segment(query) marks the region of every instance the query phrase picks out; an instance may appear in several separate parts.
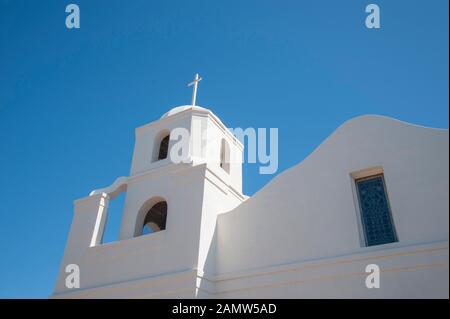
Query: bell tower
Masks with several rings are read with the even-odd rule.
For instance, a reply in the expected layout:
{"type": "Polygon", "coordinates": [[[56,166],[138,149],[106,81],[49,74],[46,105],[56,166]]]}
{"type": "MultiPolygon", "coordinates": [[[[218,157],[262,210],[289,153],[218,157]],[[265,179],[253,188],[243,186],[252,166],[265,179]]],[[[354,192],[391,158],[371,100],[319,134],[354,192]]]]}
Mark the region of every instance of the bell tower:
{"type": "Polygon", "coordinates": [[[242,160],[243,146],[210,110],[197,106],[189,105],[173,108],[158,120],[136,129],[134,152],[129,176],[117,178],[111,186],[91,192],[90,196],[75,201],[74,215],[53,297],[100,298],[128,297],[159,298],[198,298],[197,280],[204,272],[215,272],[215,251],[210,247],[215,235],[216,218],[218,214],[231,210],[243,202],[246,198],[242,193],[242,160]],[[116,242],[102,244],[102,238],[108,214],[108,203],[122,192],[126,192],[119,237],[116,242]],[[67,288],[67,266],[72,264],[79,266],[80,288],[67,288]]]}

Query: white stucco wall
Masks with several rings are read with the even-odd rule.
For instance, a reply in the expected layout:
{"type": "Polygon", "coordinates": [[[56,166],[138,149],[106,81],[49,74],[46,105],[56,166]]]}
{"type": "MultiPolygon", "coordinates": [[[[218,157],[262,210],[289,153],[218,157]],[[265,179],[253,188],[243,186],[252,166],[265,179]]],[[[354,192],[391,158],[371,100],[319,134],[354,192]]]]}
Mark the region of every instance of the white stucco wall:
{"type": "MultiPolygon", "coordinates": [[[[339,128],[303,162],[281,174],[256,194],[234,210],[219,216],[217,229],[216,276],[226,275],[239,277],[244,272],[288,264],[305,262],[337,256],[346,256],[428,243],[437,242],[446,247],[442,254],[444,272],[437,272],[431,276],[438,286],[441,296],[448,295],[448,190],[448,131],[420,127],[379,116],[362,116],[346,122],[339,128]],[[383,170],[388,194],[399,242],[367,248],[362,245],[357,204],[355,200],[353,174],[375,167],[383,170]],[[440,281],[438,276],[446,274],[440,281]]],[[[324,287],[321,293],[328,296],[340,297],[324,287]]],[[[418,272],[410,274],[413,281],[424,277],[418,272]]],[[[308,296],[308,290],[297,294],[293,292],[290,297],[308,296]]],[[[318,294],[313,288],[309,297],[318,294]]],[[[249,293],[240,296],[261,296],[249,293]]],[[[397,290],[400,298],[402,291],[397,290]]],[[[421,290],[426,295],[429,291],[421,290]]]]}
{"type": "Polygon", "coordinates": [[[248,200],[241,192],[242,178],[241,163],[235,163],[230,175],[225,174],[218,164],[219,143],[203,144],[200,150],[191,149],[192,163],[175,165],[168,162],[151,163],[149,152],[157,132],[179,126],[191,128],[192,119],[200,121],[202,130],[213,140],[227,139],[234,152],[242,152],[242,146],[231,138],[221,122],[208,110],[183,107],[157,121],[138,129],[132,168],[130,177],[119,178],[112,186],[92,193],[89,197],[76,201],[74,217],[53,298],[283,298],[448,298],[448,232],[449,184],[448,131],[421,127],[378,116],[362,116],[344,123],[304,161],[279,175],[248,200]],[[353,179],[381,171],[384,175],[394,222],[399,242],[364,248],[353,179]],[[160,196],[166,199],[169,207],[166,231],[133,238],[138,211],[151,196],[160,196]],[[99,241],[107,212],[108,198],[125,189],[127,193],[121,230],[121,240],[103,245],[99,241]],[[65,267],[69,263],[80,264],[82,289],[69,290],[64,287],[65,267]],[[381,267],[381,289],[367,289],[365,285],[365,265],[375,263],[381,267]]]}

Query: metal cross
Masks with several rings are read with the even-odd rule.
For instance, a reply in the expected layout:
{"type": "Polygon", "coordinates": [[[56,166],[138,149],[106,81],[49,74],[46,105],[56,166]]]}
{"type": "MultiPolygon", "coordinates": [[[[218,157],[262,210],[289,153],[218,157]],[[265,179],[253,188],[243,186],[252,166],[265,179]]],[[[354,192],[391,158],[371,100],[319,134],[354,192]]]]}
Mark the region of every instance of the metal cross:
{"type": "Polygon", "coordinates": [[[189,86],[193,86],[192,104],[192,106],[195,106],[196,100],[197,90],[198,82],[202,80],[201,76],[200,78],[198,73],[197,75],[196,73],[194,81],[188,84],[188,88],[189,86]]]}

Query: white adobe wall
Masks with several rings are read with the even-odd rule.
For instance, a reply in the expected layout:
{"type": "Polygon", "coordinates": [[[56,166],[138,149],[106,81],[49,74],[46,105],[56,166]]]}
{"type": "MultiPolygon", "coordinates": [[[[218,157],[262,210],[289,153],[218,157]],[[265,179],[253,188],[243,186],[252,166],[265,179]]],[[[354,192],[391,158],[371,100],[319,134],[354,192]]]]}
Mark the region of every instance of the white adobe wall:
{"type": "MultiPolygon", "coordinates": [[[[241,289],[247,287],[248,282],[242,280],[251,272],[264,272],[272,267],[313,261],[343,256],[349,258],[375,251],[382,251],[387,254],[389,248],[405,254],[408,250],[421,252],[418,246],[434,242],[430,256],[417,260],[399,258],[391,267],[420,267],[419,263],[426,265],[441,265],[434,270],[423,270],[409,273],[404,280],[412,280],[409,285],[403,285],[402,277],[406,274],[392,275],[395,281],[390,284],[399,288],[393,292],[395,296],[407,296],[406,288],[423,287],[416,295],[427,296],[448,296],[448,278],[449,184],[448,131],[421,127],[378,116],[363,116],[348,121],[339,128],[303,162],[281,174],[260,191],[237,208],[219,216],[217,230],[216,269],[217,273],[212,275],[212,281],[227,275],[241,289]],[[399,242],[370,248],[363,247],[355,198],[353,174],[368,168],[382,168],[399,242]],[[429,284],[421,285],[425,279],[429,284]]],[[[335,291],[328,285],[306,288],[268,288],[267,292],[251,290],[231,294],[221,293],[225,297],[289,296],[296,297],[321,295],[339,297],[344,286],[335,291]]],[[[359,286],[367,293],[364,284],[358,281],[358,288],[349,283],[348,293],[341,296],[354,296],[361,292],[359,286]]],[[[322,276],[333,275],[334,271],[323,271],[322,276]]],[[[348,269],[361,273],[364,269],[352,267],[348,269]]],[[[275,275],[268,281],[277,281],[275,275]]],[[[392,291],[383,296],[393,296],[392,291]]],[[[218,286],[227,285],[221,281],[218,286]]],[[[259,281],[254,279],[253,285],[259,281]]]]}
{"type": "Polygon", "coordinates": [[[364,252],[292,263],[237,272],[215,276],[211,276],[206,280],[201,281],[200,289],[204,298],[350,298],[354,299],[363,298],[448,298],[448,241],[428,244],[397,247],[393,247],[386,249],[368,249],[364,252]],[[365,285],[365,281],[368,274],[364,272],[366,265],[376,263],[381,269],[379,289],[368,289],[365,285]]]}
{"type": "MultiPolygon", "coordinates": [[[[194,153],[195,166],[181,165],[169,174],[170,166],[134,161],[131,177],[118,180],[114,188],[121,188],[125,179],[130,195],[125,210],[134,214],[147,197],[156,193],[168,198],[168,204],[174,200],[175,213],[169,211],[166,231],[127,240],[135,224],[124,221],[121,241],[99,246],[96,227],[104,222],[107,203],[101,204],[106,197],[101,193],[77,201],[73,224],[62,266],[72,262],[80,263],[82,289],[68,291],[64,286],[65,273],[61,267],[54,298],[274,298],[383,298],[448,297],[448,131],[422,128],[379,116],[364,116],[346,122],[303,162],[278,176],[253,197],[240,204],[246,198],[238,191],[240,183],[237,177],[226,178],[216,162],[217,146],[212,147],[211,157],[202,164],[206,150],[200,150],[201,157],[194,153]],[[354,196],[353,178],[370,167],[374,171],[383,170],[399,242],[382,246],[362,247],[358,213],[354,196]],[[377,263],[382,269],[381,289],[366,289],[364,267],[370,263],[377,263]],[[201,179],[200,187],[191,187],[201,179]],[[149,179],[140,174],[150,174],[149,179]]],[[[220,136],[221,127],[200,111],[197,115],[211,136],[220,136]]]]}
{"type": "Polygon", "coordinates": [[[195,113],[192,120],[193,126],[197,125],[201,126],[204,134],[202,148],[202,152],[196,152],[195,147],[192,148],[193,152],[194,160],[206,162],[205,180],[200,232],[197,270],[201,274],[205,271],[215,272],[215,259],[209,257],[214,254],[215,248],[214,242],[216,230],[216,219],[219,214],[230,210],[241,204],[246,198],[242,193],[242,158],[243,146],[231,133],[213,113],[195,113]],[[221,142],[224,138],[230,147],[230,169],[228,173],[220,166],[221,142]]]}
{"type": "MultiPolygon", "coordinates": [[[[86,210],[76,210],[56,288],[55,293],[72,292],[65,287],[65,279],[67,275],[64,271],[64,265],[72,263],[77,264],[80,268],[80,286],[85,289],[169,274],[192,270],[197,267],[200,228],[204,189],[204,175],[205,165],[190,167],[186,165],[179,165],[175,171],[163,167],[146,173],[151,176],[140,176],[129,179],[128,184],[127,201],[124,210],[128,215],[124,215],[124,221],[122,225],[122,232],[127,234],[134,230],[137,214],[146,200],[155,196],[160,196],[166,200],[169,207],[166,224],[166,230],[146,236],[132,237],[105,244],[90,245],[90,239],[93,233],[92,228],[97,211],[91,204],[86,210]]],[[[195,285],[190,285],[191,297],[194,297],[195,285]]],[[[87,197],[84,201],[91,201],[93,197],[87,197]]]]}
{"type": "Polygon", "coordinates": [[[193,119],[193,124],[197,121],[203,121],[206,132],[204,144],[204,152],[202,155],[210,170],[227,184],[228,186],[233,188],[235,192],[242,193],[242,171],[243,145],[224,125],[214,114],[210,113],[206,114],[194,114],[193,119]],[[221,141],[224,138],[230,148],[230,168],[228,173],[220,167],[221,141]]]}

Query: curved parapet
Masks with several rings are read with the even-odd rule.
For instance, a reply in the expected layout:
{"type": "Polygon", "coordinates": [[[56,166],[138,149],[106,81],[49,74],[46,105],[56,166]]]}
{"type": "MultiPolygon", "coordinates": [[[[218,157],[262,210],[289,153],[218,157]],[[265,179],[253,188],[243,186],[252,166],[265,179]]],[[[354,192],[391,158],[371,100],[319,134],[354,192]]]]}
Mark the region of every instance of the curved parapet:
{"type": "Polygon", "coordinates": [[[111,200],[112,199],[119,195],[121,193],[125,191],[126,191],[128,182],[128,177],[121,176],[116,179],[113,184],[104,188],[94,190],[88,195],[91,196],[96,195],[102,193],[107,193],[111,200]]]}
{"type": "Polygon", "coordinates": [[[357,199],[355,195],[355,179],[363,174],[383,173],[399,243],[389,244],[394,246],[448,240],[449,204],[448,196],[449,186],[449,130],[428,128],[407,123],[383,116],[367,115],[357,117],[346,122],[339,127],[303,161],[280,174],[253,196],[232,211],[219,215],[218,226],[217,251],[222,252],[217,257],[218,274],[303,260],[308,260],[368,250],[362,243],[357,199]]]}

